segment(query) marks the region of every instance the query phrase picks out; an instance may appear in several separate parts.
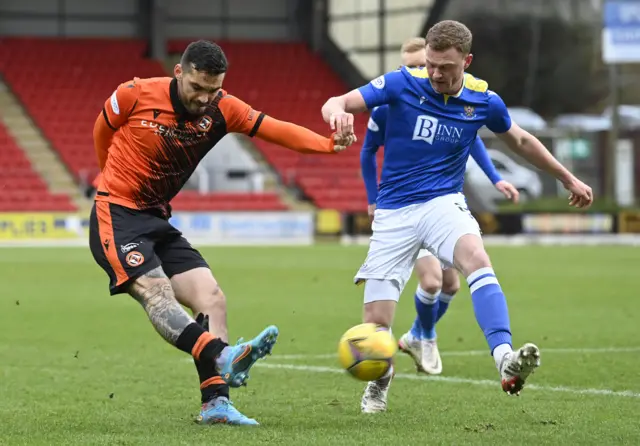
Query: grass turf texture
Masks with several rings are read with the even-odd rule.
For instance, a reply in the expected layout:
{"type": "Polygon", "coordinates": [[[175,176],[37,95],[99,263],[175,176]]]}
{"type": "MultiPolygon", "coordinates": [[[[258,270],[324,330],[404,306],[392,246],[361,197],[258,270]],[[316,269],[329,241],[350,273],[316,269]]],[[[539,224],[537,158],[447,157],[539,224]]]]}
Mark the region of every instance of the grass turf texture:
{"type": "MultiPolygon", "coordinates": [[[[352,285],[352,278],[367,250],[361,247],[318,246],[306,248],[212,248],[202,249],[227,295],[231,338],[253,336],[268,324],[277,324],[282,334],[271,358],[252,371],[249,387],[231,391],[236,407],[262,424],[257,428],[194,425],[193,420],[199,409],[198,379],[189,357],[164,343],[152,328],[140,306],[127,296],[108,297],[106,275],[95,265],[87,249],[1,249],[0,346],[0,444],[129,445],[292,444],[640,444],[637,420],[640,416],[639,348],[637,321],[640,307],[635,288],[640,249],[613,247],[562,247],[490,248],[495,268],[507,296],[516,346],[530,340],[542,347],[542,366],[529,382],[540,388],[525,388],[521,397],[507,397],[499,388],[497,372],[489,355],[463,353],[487,348],[474,317],[465,283],[437,330],[444,364],[443,380],[416,377],[412,362],[400,353],[397,359],[398,378],[392,383],[387,414],[360,415],[359,404],[364,385],[338,370],[335,354],[338,339],[347,328],[360,322],[362,288],[352,285]],[[603,395],[584,394],[585,389],[608,389],[603,395]],[[620,353],[607,349],[630,348],[620,353]]],[[[412,279],[402,297],[393,330],[397,337],[409,328],[414,316],[412,279]]]]}

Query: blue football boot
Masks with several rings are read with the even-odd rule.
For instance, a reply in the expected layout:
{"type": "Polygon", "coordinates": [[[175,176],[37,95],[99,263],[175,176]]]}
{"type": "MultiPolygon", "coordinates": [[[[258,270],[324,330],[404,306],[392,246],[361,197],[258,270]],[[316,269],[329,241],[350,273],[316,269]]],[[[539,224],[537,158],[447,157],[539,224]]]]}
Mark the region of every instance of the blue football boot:
{"type": "Polygon", "coordinates": [[[231,401],[224,397],[218,397],[204,404],[201,409],[200,413],[196,419],[196,423],[203,425],[221,424],[236,425],[260,425],[257,421],[244,415],[237,410],[231,401]]]}
{"type": "Polygon", "coordinates": [[[277,327],[272,325],[263,330],[260,334],[249,342],[243,342],[241,337],[235,346],[229,346],[230,350],[226,358],[225,364],[221,367],[220,374],[224,381],[231,387],[239,387],[244,385],[249,376],[248,374],[250,369],[256,361],[271,353],[273,346],[276,342],[279,333],[277,327]]]}

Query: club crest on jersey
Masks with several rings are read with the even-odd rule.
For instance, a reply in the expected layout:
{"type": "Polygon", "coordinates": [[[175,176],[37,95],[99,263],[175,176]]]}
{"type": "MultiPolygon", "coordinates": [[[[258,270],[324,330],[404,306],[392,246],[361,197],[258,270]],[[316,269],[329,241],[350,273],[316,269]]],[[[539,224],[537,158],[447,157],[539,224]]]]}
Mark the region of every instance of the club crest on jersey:
{"type": "Polygon", "coordinates": [[[474,106],[467,105],[465,106],[464,107],[464,113],[461,115],[467,119],[472,119],[476,117],[475,108],[474,106]]]}
{"type": "Polygon", "coordinates": [[[200,120],[197,125],[198,129],[203,132],[207,132],[209,131],[211,127],[213,122],[211,117],[204,115],[200,120]]]}

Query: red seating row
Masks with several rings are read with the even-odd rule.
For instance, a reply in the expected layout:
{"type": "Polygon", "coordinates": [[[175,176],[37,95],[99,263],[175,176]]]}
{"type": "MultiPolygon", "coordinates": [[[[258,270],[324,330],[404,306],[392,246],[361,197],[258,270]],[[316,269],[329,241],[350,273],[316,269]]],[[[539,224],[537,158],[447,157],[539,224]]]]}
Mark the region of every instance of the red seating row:
{"type": "MultiPolygon", "coordinates": [[[[160,63],[144,59],[145,44],[141,40],[57,39],[21,39],[5,38],[0,53],[0,70],[71,171],[80,179],[86,172],[95,170],[92,136],[93,124],[105,101],[118,84],[136,76],[145,77],[167,75],[160,63]],[[43,63],[47,67],[46,76],[42,69],[43,63]]],[[[280,119],[297,123],[327,136],[331,132],[320,116],[320,109],[327,97],[344,93],[346,87],[326,63],[303,44],[260,42],[219,42],[231,63],[224,87],[257,109],[280,119]]],[[[321,155],[302,155],[255,139],[257,147],[274,167],[286,183],[297,186],[319,206],[344,210],[365,209],[366,201],[359,171],[359,145],[352,147],[346,152],[335,156],[321,155]],[[310,186],[305,180],[325,181],[321,186],[310,186]],[[323,194],[322,189],[336,192],[323,194]],[[345,179],[346,183],[335,179],[345,179]]],[[[168,44],[170,52],[179,54],[186,46],[188,41],[173,41],[168,44]]],[[[363,115],[356,120],[360,142],[364,135],[366,119],[363,115]]],[[[223,206],[217,202],[198,201],[185,206],[223,206]]],[[[247,206],[256,206],[263,200],[249,200],[247,206]]],[[[178,205],[189,203],[178,200],[178,205]]]]}
{"type": "Polygon", "coordinates": [[[242,210],[255,211],[277,211],[286,210],[287,207],[276,193],[223,193],[219,192],[215,193],[202,194],[192,191],[184,191],[177,195],[171,203],[173,210],[192,211],[202,211],[206,210],[227,211],[238,211],[242,210]]]}
{"type": "Polygon", "coordinates": [[[2,123],[0,123],[0,162],[2,166],[0,170],[0,212],[27,211],[72,211],[77,210],[67,195],[51,194],[46,184],[32,168],[31,164],[24,153],[17,145],[2,123]]]}
{"type": "Polygon", "coordinates": [[[0,70],[15,93],[23,103],[36,123],[70,169],[79,180],[86,171],[95,171],[96,163],[92,138],[93,125],[102,108],[105,101],[119,84],[136,76],[141,77],[164,76],[165,72],[161,64],[144,58],[146,47],[145,41],[134,39],[65,39],[10,38],[4,39],[0,56],[0,70]]]}

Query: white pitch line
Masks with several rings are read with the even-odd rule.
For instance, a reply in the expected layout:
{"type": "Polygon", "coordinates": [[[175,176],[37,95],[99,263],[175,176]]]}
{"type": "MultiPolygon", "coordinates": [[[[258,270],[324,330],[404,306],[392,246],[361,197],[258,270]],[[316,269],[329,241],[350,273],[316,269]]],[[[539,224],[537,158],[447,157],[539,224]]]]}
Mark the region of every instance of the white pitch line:
{"type": "MultiPolygon", "coordinates": [[[[633,353],[640,352],[640,347],[626,347],[616,348],[553,348],[541,349],[541,353],[562,354],[600,354],[623,353],[633,353]]],[[[328,359],[336,357],[336,354],[276,354],[272,357],[275,359],[291,360],[302,359],[328,359]]],[[[470,350],[468,351],[440,351],[440,355],[444,357],[456,357],[490,355],[488,350],[470,350]]]]}
{"type": "MultiPolygon", "coordinates": [[[[608,396],[634,398],[640,398],[640,393],[634,392],[629,390],[621,391],[616,391],[608,389],[582,388],[576,388],[561,386],[546,386],[531,384],[527,384],[525,389],[538,391],[557,392],[585,395],[608,396]]],[[[460,384],[467,384],[486,387],[489,386],[499,388],[499,381],[483,380],[479,380],[466,378],[442,376],[433,376],[425,377],[416,375],[397,373],[394,378],[413,380],[442,382],[460,384]]],[[[309,366],[290,364],[257,363],[256,367],[265,368],[320,373],[345,374],[344,370],[336,368],[316,366],[309,366]]]]}

